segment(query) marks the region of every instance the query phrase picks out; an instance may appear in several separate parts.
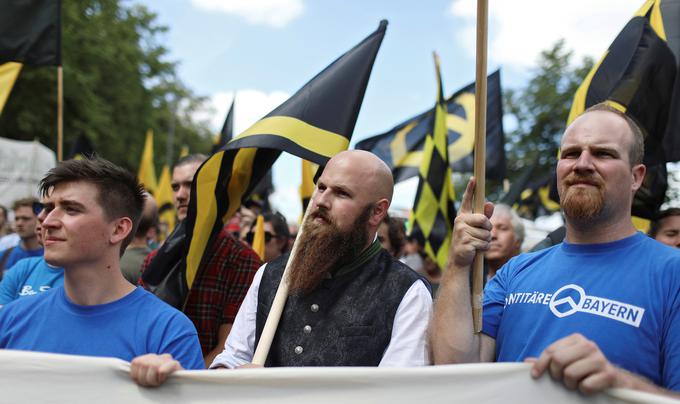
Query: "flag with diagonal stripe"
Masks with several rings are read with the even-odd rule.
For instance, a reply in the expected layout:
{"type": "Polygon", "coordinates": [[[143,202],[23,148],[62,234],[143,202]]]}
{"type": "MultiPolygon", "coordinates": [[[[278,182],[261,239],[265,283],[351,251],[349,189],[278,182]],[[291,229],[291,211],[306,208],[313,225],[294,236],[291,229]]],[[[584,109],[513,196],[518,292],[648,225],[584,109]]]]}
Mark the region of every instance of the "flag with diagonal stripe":
{"type": "MultiPolygon", "coordinates": [[[[211,156],[199,169],[194,178],[186,223],[186,240],[183,244],[187,248],[184,261],[179,263],[181,270],[169,272],[184,274],[182,281],[186,289],[190,289],[200,270],[204,254],[217,234],[271,167],[283,150],[318,164],[323,164],[334,155],[347,148],[353,132],[374,61],[385,33],[387,22],[383,20],[377,30],[322,71],[285,102],[231,141],[219,151],[211,156]]],[[[163,252],[162,248],[146,272],[169,271],[153,265],[163,252]]],[[[172,304],[182,306],[186,296],[179,296],[172,304]]]]}
{"type": "Polygon", "coordinates": [[[451,239],[452,223],[456,213],[453,203],[455,198],[452,184],[447,141],[446,110],[443,96],[438,56],[435,55],[435,62],[438,91],[431,129],[426,137],[423,152],[423,159],[419,172],[419,181],[411,221],[411,235],[415,236],[426,252],[441,269],[445,268],[451,239]]]}
{"type": "Polygon", "coordinates": [[[638,123],[645,136],[645,151],[644,162],[648,168],[643,184],[635,195],[632,211],[634,216],[651,219],[664,201],[667,184],[665,162],[680,160],[680,64],[680,0],[647,0],[617,36],[600,60],[588,74],[575,95],[568,120],[568,125],[589,107],[601,102],[606,102],[625,113],[638,123]]]}

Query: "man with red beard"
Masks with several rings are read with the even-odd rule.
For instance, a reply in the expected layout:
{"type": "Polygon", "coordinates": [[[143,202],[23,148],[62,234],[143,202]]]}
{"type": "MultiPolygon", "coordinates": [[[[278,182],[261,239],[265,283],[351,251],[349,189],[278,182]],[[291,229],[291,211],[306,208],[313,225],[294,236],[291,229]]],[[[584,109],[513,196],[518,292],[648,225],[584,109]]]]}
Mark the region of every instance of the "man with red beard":
{"type": "MultiPolygon", "coordinates": [[[[392,173],[384,163],[371,153],[354,150],[340,153],[330,160],[319,179],[301,235],[296,255],[289,270],[288,281],[290,293],[269,353],[265,366],[417,366],[430,364],[427,332],[432,310],[432,297],[424,281],[413,271],[395,259],[381,247],[376,237],[377,230],[390,205],[393,189],[392,173]]],[[[250,364],[288,258],[286,254],[259,269],[235,320],[223,352],[215,358],[210,368],[234,368],[250,364]]],[[[131,375],[139,384],[150,386],[161,384],[170,373],[181,368],[171,358],[148,355],[133,361],[131,375]]]]}
{"type": "Polygon", "coordinates": [[[564,242],[547,249],[514,257],[498,271],[485,288],[482,333],[473,334],[470,304],[469,273],[475,253],[489,250],[492,206],[487,202],[483,214],[471,214],[471,198],[475,183],[469,182],[454,228],[448,267],[439,290],[433,329],[433,353],[435,363],[507,361],[527,361],[532,363],[531,374],[535,378],[547,373],[570,388],[592,394],[615,386],[668,394],[680,389],[680,252],[657,242],[636,231],[631,221],[632,200],[645,175],[643,134],[637,124],[624,114],[605,104],[598,104],[585,112],[568,127],[563,136],[557,170],[558,189],[566,221],[566,237],[564,242]]]}

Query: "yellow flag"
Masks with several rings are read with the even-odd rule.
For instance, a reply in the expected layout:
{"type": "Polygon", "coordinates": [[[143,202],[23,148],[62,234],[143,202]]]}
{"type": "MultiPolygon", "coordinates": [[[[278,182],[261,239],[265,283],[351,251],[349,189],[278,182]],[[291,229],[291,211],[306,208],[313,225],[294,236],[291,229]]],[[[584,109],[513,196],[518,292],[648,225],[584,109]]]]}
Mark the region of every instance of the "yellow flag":
{"type": "Polygon", "coordinates": [[[260,259],[264,261],[265,257],[265,241],[264,220],[263,215],[258,215],[256,221],[254,238],[253,239],[252,249],[257,253],[260,259]]]}
{"type": "Polygon", "coordinates": [[[302,173],[301,184],[299,190],[299,192],[302,204],[302,216],[303,216],[309,202],[315,189],[315,185],[313,181],[315,174],[318,169],[318,165],[311,162],[303,159],[302,162],[302,173]]]}
{"type": "Polygon", "coordinates": [[[11,62],[0,65],[0,113],[1,113],[22,67],[22,63],[11,62]]]}
{"type": "Polygon", "coordinates": [[[153,194],[155,194],[158,187],[157,182],[154,165],[153,146],[153,131],[147,130],[145,145],[141,159],[138,174],[138,180],[142,183],[145,188],[153,194]]]}
{"type": "Polygon", "coordinates": [[[166,233],[161,235],[163,240],[174,228],[176,223],[175,222],[176,214],[173,199],[173,193],[171,185],[171,178],[169,166],[164,165],[158,185],[157,191],[154,195],[158,206],[159,218],[160,222],[165,223],[167,227],[166,233]]]}
{"type": "Polygon", "coordinates": [[[180,151],[179,158],[185,157],[185,156],[189,155],[189,150],[188,146],[184,145],[181,149],[180,151]]]}

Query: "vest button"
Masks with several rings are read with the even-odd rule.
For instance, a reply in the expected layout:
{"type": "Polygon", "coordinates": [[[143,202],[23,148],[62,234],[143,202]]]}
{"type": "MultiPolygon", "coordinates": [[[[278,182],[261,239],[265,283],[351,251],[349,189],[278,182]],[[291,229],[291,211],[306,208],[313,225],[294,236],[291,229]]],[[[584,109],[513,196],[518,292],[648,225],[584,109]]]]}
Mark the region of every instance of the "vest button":
{"type": "Polygon", "coordinates": [[[295,346],[294,352],[299,355],[303,353],[303,347],[299,346],[297,346],[296,348],[295,346]]]}
{"type": "Polygon", "coordinates": [[[309,325],[305,325],[303,329],[304,333],[306,334],[310,334],[312,330],[312,327],[309,325]]]}
{"type": "Polygon", "coordinates": [[[310,308],[311,311],[314,312],[318,312],[319,310],[319,306],[316,304],[312,304],[310,308]]]}

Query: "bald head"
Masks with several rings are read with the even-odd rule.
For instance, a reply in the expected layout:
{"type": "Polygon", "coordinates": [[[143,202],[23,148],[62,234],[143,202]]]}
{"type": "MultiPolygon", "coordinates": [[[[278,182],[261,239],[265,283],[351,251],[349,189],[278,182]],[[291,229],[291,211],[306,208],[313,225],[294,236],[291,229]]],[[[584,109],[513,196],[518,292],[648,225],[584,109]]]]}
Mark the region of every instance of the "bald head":
{"type": "Polygon", "coordinates": [[[361,150],[347,150],[339,153],[329,160],[324,171],[333,170],[340,170],[345,171],[348,175],[348,179],[352,179],[358,187],[362,188],[366,195],[370,195],[374,202],[385,198],[390,204],[393,194],[394,183],[392,173],[388,166],[380,159],[372,153],[361,150]]]}

